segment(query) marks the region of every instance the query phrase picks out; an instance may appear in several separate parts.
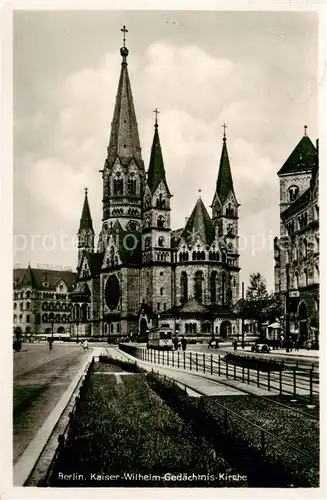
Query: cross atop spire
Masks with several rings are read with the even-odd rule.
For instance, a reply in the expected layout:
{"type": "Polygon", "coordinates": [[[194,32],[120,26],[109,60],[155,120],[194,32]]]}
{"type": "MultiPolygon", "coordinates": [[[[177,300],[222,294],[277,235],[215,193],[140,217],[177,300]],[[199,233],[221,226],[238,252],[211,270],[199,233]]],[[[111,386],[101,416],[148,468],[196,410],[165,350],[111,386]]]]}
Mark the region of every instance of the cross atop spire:
{"type": "Polygon", "coordinates": [[[201,194],[202,190],[200,187],[198,190],[199,194],[199,198],[201,198],[201,194]]]}
{"type": "Polygon", "coordinates": [[[155,110],[152,111],[155,113],[155,127],[159,126],[158,125],[158,114],[160,113],[156,107],[155,110]]]}
{"type": "Polygon", "coordinates": [[[126,39],[125,34],[129,31],[126,28],[125,24],[121,29],[121,30],[123,33],[123,47],[125,47],[126,39]]]}
{"type": "Polygon", "coordinates": [[[304,125],[304,136],[307,136],[307,130],[308,126],[306,125],[304,125]]]}
{"type": "Polygon", "coordinates": [[[226,140],[226,128],[228,128],[226,124],[225,123],[221,126],[224,128],[223,139],[225,143],[226,140]]]}
{"type": "Polygon", "coordinates": [[[86,187],[84,189],[86,197],[88,193],[88,188],[86,187]]]}

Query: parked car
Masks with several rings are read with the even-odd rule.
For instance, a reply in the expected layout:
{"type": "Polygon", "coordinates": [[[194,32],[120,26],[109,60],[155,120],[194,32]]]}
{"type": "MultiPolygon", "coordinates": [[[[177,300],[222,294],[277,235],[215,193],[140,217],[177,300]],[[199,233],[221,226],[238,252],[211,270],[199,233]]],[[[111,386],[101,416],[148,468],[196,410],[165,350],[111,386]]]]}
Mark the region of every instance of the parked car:
{"type": "Polygon", "coordinates": [[[270,352],[270,348],[268,344],[262,343],[258,343],[254,345],[253,345],[251,349],[252,352],[263,353],[268,353],[270,352]]]}

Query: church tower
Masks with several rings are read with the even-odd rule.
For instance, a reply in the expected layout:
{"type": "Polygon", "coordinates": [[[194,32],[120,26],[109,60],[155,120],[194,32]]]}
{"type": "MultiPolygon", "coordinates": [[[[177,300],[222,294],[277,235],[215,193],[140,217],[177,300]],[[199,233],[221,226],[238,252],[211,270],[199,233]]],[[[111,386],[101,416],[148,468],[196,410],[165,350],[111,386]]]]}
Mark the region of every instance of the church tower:
{"type": "Polygon", "coordinates": [[[230,268],[229,278],[235,284],[231,289],[231,301],[235,303],[239,297],[239,266],[238,207],[240,206],[235,195],[231,170],[227,146],[226,129],[227,127],[224,123],[223,143],[215,192],[212,204],[212,219],[215,226],[216,233],[224,247],[223,260],[230,268]]]}
{"type": "Polygon", "coordinates": [[[87,194],[89,189],[85,188],[85,195],[78,233],[78,268],[80,266],[84,252],[94,253],[94,233],[91,215],[87,194]]]}
{"type": "Polygon", "coordinates": [[[140,231],[142,226],[142,214],[141,210],[144,187],[145,172],[141,152],[138,128],[127,64],[127,59],[129,51],[125,45],[125,35],[127,31],[124,25],[122,30],[124,34],[123,47],[119,50],[122,57],[121,70],[113,117],[111,125],[111,131],[107,155],[102,173],[103,183],[103,225],[100,237],[101,245],[100,251],[104,249],[108,235],[115,222],[119,222],[122,229],[128,231],[140,231]]]}
{"type": "Polygon", "coordinates": [[[172,304],[171,251],[170,206],[170,201],[171,195],[167,183],[158,129],[157,110],[154,111],[156,115],[154,129],[154,134],[151,152],[149,168],[147,175],[147,180],[144,194],[143,213],[142,250],[143,274],[143,298],[155,313],[160,314],[160,312],[171,308],[172,304]]]}

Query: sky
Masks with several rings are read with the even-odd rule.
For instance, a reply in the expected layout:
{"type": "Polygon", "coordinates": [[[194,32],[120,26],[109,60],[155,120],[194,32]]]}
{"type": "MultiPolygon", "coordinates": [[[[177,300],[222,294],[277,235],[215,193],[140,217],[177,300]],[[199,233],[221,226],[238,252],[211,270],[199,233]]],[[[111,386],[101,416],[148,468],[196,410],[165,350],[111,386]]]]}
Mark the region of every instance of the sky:
{"type": "Polygon", "coordinates": [[[104,166],[121,64],[122,25],[127,27],[128,66],[139,129],[143,158],[147,169],[153,135],[154,109],[159,108],[159,131],[168,184],[172,195],[171,228],[183,227],[199,196],[198,189],[209,212],[214,193],[222,145],[223,123],[227,124],[227,143],[236,196],[239,203],[239,221],[241,278],[247,286],[250,273],[259,271],[266,279],[269,291],[273,289],[273,237],[279,235],[279,184],[277,172],[303,135],[305,123],[312,142],[317,139],[317,79],[318,19],[315,13],[306,12],[96,11],[14,11],[14,261],[16,265],[61,265],[76,268],[77,254],[75,243],[84,197],[84,186],[88,187],[90,205],[95,233],[100,231],[102,214],[102,181],[100,171],[104,166]]]}

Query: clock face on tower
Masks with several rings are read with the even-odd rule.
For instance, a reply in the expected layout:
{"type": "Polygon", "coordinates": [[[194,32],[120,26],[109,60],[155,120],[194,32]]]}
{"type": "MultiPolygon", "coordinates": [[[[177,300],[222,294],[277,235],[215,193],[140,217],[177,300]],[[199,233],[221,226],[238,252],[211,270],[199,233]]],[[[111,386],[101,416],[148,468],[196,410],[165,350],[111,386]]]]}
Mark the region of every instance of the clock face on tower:
{"type": "Polygon", "coordinates": [[[116,308],[119,302],[120,294],[120,287],[119,282],[116,276],[115,275],[111,275],[107,280],[105,288],[105,300],[107,305],[110,310],[112,310],[116,308]]]}

